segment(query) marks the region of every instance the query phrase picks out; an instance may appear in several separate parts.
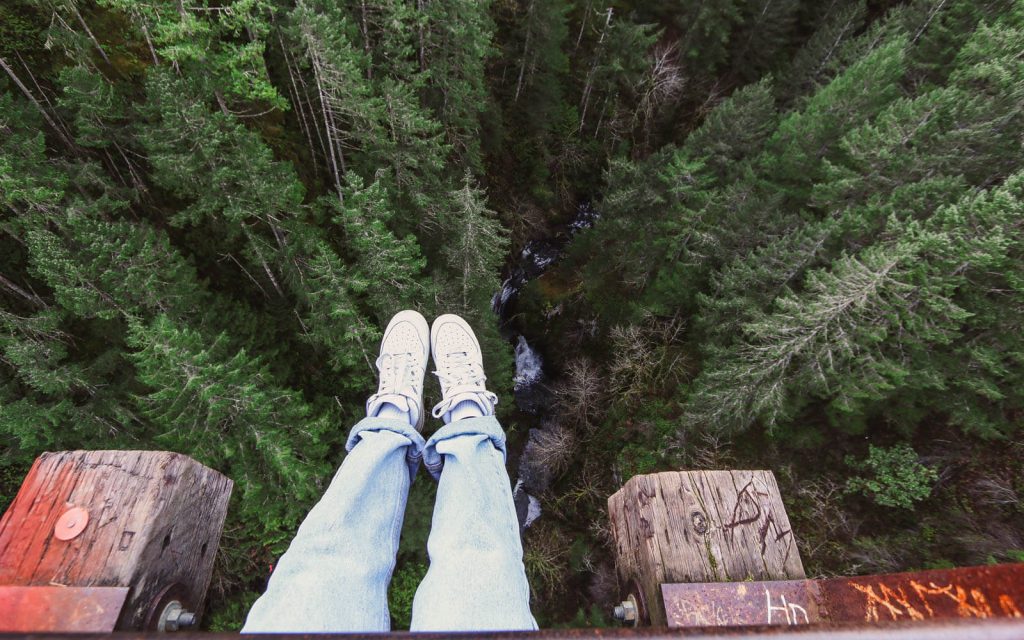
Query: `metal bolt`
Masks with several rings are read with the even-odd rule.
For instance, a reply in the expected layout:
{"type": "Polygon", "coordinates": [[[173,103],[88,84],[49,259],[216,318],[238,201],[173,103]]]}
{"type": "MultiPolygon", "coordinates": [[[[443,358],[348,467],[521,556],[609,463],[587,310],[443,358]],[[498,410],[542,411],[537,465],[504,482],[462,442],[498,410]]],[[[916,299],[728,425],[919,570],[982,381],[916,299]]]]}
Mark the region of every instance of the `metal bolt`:
{"type": "Polygon", "coordinates": [[[162,613],[158,622],[158,631],[164,632],[175,631],[195,625],[197,621],[195,614],[184,609],[181,603],[177,600],[173,600],[167,604],[162,613]]]}
{"type": "Polygon", "coordinates": [[[613,616],[615,619],[631,626],[637,626],[638,619],[636,602],[634,596],[630,595],[628,599],[622,602],[614,607],[613,616]]]}

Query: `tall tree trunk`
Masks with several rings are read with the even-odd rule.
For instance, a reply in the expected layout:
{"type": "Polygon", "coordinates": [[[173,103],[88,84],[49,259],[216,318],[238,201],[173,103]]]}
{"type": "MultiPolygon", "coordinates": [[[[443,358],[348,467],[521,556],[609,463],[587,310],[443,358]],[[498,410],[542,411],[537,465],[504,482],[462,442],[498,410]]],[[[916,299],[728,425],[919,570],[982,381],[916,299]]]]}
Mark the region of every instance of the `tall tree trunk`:
{"type": "Polygon", "coordinates": [[[341,178],[344,171],[344,157],[339,144],[336,148],[334,137],[336,130],[332,112],[328,107],[328,96],[325,95],[321,81],[321,69],[316,54],[311,54],[310,58],[313,68],[313,75],[316,82],[321,110],[324,118],[325,131],[334,180],[340,202],[344,203],[341,178]]]}
{"type": "Polygon", "coordinates": [[[282,52],[289,78],[289,91],[298,112],[300,127],[307,140],[314,168],[314,173],[319,174],[317,155],[302,99],[295,78],[295,71],[285,46],[284,40],[280,33],[278,33],[278,39],[282,52]]]}
{"type": "Polygon", "coordinates": [[[114,69],[113,65],[95,36],[88,26],[83,17],[78,10],[73,0],[68,2],[68,5],[74,13],[79,23],[92,42],[102,58],[111,69],[114,69]]]}
{"type": "Polygon", "coordinates": [[[141,30],[143,34],[152,57],[153,65],[159,65],[159,59],[156,52],[149,33],[148,27],[146,26],[144,18],[138,17],[141,30]]]}
{"type": "Polygon", "coordinates": [[[0,274],[0,286],[14,293],[35,305],[46,309],[48,306],[44,300],[34,293],[30,293],[25,290],[7,278],[2,274],[0,274]]]}
{"type": "Polygon", "coordinates": [[[35,107],[45,120],[64,143],[71,149],[75,149],[76,145],[69,138],[64,131],[43,107],[14,72],[5,59],[0,56],[0,65],[16,85],[35,107]]]}
{"type": "Polygon", "coordinates": [[[613,14],[613,8],[609,7],[606,14],[606,20],[595,49],[592,64],[587,76],[581,98],[579,131],[582,136],[591,93],[593,88],[593,83],[600,58],[600,53],[603,47],[603,42],[609,29],[613,14]]]}
{"type": "Polygon", "coordinates": [[[372,79],[372,71],[373,67],[371,53],[371,46],[369,36],[366,1],[361,0],[361,30],[363,38],[363,43],[364,53],[367,57],[367,66],[366,75],[367,79],[372,79]]]}
{"type": "MultiPolygon", "coordinates": [[[[419,49],[418,54],[420,70],[422,72],[426,72],[425,39],[425,34],[422,21],[418,27],[418,39],[419,49]]],[[[421,20],[426,10],[426,0],[417,0],[417,8],[421,15],[421,20]]]]}
{"type": "Polygon", "coordinates": [[[526,24],[527,22],[527,30],[521,63],[518,76],[516,89],[513,102],[517,102],[520,95],[523,84],[525,72],[529,55],[529,50],[532,33],[532,25],[530,19],[532,15],[534,7],[534,1],[528,5],[526,24]]]}

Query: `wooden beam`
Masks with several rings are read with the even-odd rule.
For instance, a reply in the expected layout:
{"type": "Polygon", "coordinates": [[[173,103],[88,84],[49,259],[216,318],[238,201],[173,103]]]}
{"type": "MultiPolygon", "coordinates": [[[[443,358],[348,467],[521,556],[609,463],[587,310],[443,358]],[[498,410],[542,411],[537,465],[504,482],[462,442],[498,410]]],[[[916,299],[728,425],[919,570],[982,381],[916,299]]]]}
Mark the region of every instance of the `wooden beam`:
{"type": "Polygon", "coordinates": [[[171,452],[123,451],[73,451],[42,454],[35,462],[11,506],[0,521],[0,585],[92,587],[129,587],[129,592],[117,625],[118,630],[153,629],[165,602],[175,598],[194,613],[202,612],[232,488],[231,480],[185,456],[171,452]]]}
{"type": "Polygon", "coordinates": [[[667,472],[633,477],[607,501],[616,551],[616,565],[622,585],[636,584],[652,624],[664,625],[666,620],[660,589],[662,583],[786,580],[805,578],[804,570],[774,476],[770,471],[732,471],[667,472]]]}

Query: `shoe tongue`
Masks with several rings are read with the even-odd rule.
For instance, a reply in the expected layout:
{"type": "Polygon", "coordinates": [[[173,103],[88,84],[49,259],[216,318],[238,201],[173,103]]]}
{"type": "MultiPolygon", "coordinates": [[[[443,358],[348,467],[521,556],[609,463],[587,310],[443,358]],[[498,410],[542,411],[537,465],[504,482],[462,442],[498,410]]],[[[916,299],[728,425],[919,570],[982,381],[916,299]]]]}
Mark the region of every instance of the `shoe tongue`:
{"type": "Polygon", "coordinates": [[[457,390],[455,394],[449,396],[446,400],[441,403],[445,409],[443,415],[450,415],[451,411],[462,402],[471,402],[477,405],[480,409],[482,415],[486,416],[494,414],[494,407],[485,393],[479,390],[465,391],[460,392],[457,390]]]}
{"type": "MultiPolygon", "coordinates": [[[[380,394],[373,397],[367,408],[367,415],[374,416],[385,403],[397,406],[398,408],[411,414],[416,410],[409,401],[408,397],[400,394],[380,394]]],[[[419,416],[413,416],[415,419],[419,416]]]]}

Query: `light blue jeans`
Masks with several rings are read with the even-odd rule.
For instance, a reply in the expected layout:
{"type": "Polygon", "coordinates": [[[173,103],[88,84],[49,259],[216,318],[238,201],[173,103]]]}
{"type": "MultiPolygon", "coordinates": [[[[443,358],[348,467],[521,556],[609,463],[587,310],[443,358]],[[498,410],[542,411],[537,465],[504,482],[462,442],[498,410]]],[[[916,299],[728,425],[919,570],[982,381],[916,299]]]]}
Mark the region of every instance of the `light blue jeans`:
{"type": "Polygon", "coordinates": [[[428,631],[526,630],[538,628],[529,608],[529,590],[522,560],[522,546],[505,463],[505,435],[494,416],[460,419],[441,428],[427,441],[404,420],[365,417],[351,431],[346,446],[349,452],[324,495],[306,517],[286,553],[280,559],[264,593],[251,608],[242,632],[302,632],[387,631],[391,628],[386,594],[395,562],[409,488],[421,461],[439,482],[428,547],[430,566],[414,597],[411,630],[428,631]]]}

